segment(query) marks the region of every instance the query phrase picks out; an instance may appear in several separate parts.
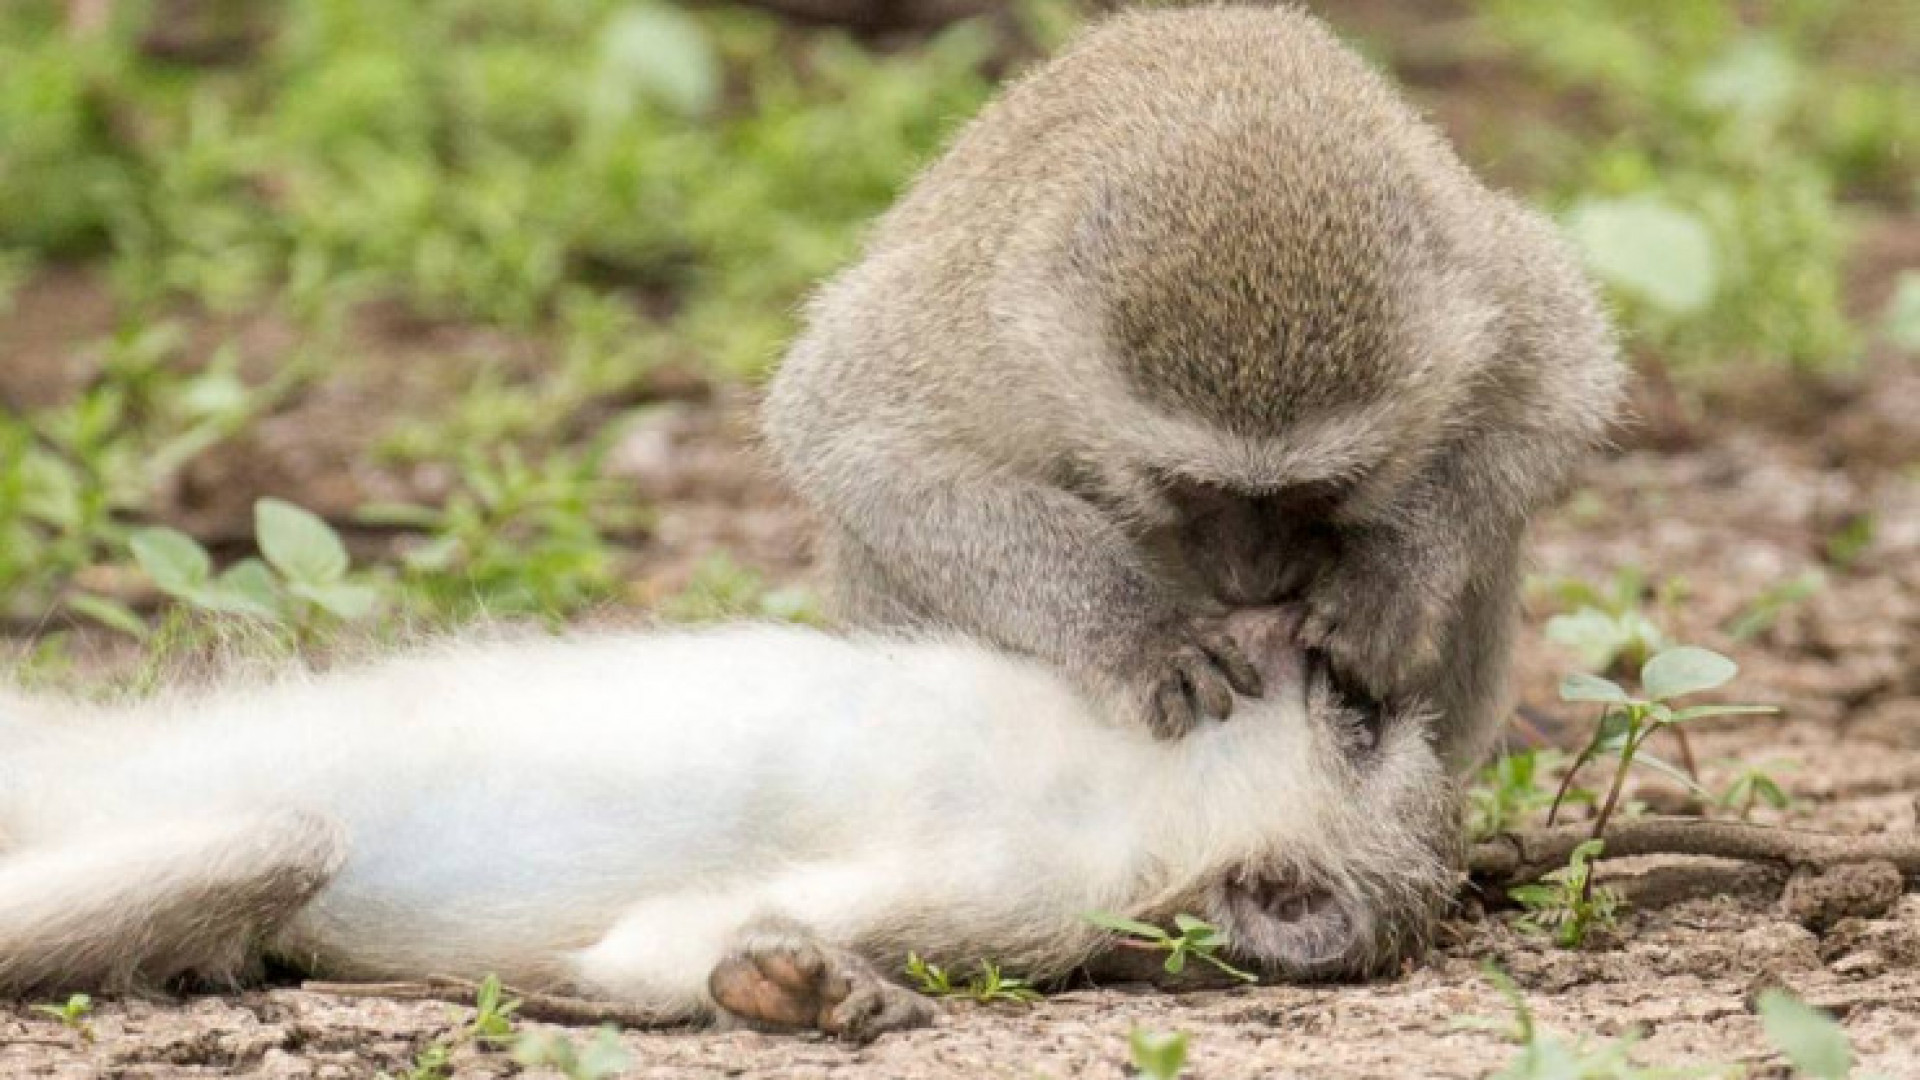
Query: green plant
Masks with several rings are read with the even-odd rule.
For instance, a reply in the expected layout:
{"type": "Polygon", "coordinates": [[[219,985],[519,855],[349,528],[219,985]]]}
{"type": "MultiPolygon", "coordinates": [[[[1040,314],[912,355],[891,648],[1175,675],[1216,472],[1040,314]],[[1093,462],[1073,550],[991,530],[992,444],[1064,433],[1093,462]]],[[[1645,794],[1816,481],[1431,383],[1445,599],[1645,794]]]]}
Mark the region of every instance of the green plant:
{"type": "Polygon", "coordinates": [[[1138,1075],[1155,1080],[1176,1080],[1184,1069],[1188,1054],[1189,1038],[1184,1032],[1161,1032],[1135,1027],[1129,1032],[1129,1044],[1131,1059],[1138,1075]]]}
{"type": "MultiPolygon", "coordinates": [[[[136,561],[163,593],[200,611],[244,616],[291,628],[304,640],[325,618],[351,623],[369,618],[378,603],[378,592],[373,586],[349,580],[350,557],[333,528],[313,513],[278,499],[263,498],[255,504],[256,541],[265,559],[242,559],[215,576],[211,556],[192,537],[171,528],[153,527],[133,531],[128,543],[136,561]]],[[[91,610],[99,619],[119,618],[103,604],[91,610]]]]}
{"type": "Polygon", "coordinates": [[[1734,1068],[1677,1070],[1637,1066],[1630,1057],[1639,1038],[1637,1034],[1593,1044],[1585,1036],[1569,1041],[1538,1025],[1516,982],[1489,962],[1483,969],[1484,975],[1508,1001],[1513,1011],[1513,1020],[1504,1022],[1481,1017],[1469,1017],[1460,1025],[1469,1028],[1498,1030],[1521,1048],[1519,1054],[1498,1072],[1491,1075],[1490,1080],[1665,1080],[1669,1078],[1712,1075],[1737,1076],[1741,1072],[1734,1068]]]}
{"type": "Polygon", "coordinates": [[[477,614],[528,614],[557,619],[613,598],[615,588],[614,553],[605,536],[605,527],[626,527],[634,524],[617,493],[599,474],[597,454],[556,453],[534,463],[510,445],[494,454],[471,450],[461,458],[460,485],[440,508],[385,504],[363,507],[358,516],[371,523],[425,530],[429,535],[402,555],[402,581],[411,597],[438,615],[459,621],[477,614]]]}
{"type": "Polygon", "coordinates": [[[1616,810],[1628,771],[1636,765],[1653,768],[1704,797],[1709,797],[1690,776],[1644,751],[1644,744],[1652,735],[1705,717],[1772,713],[1773,707],[1729,704],[1708,704],[1676,708],[1670,703],[1675,699],[1723,686],[1737,674],[1737,664],[1719,654],[1693,646],[1679,646],[1657,653],[1642,666],[1640,675],[1643,697],[1632,697],[1617,682],[1580,672],[1566,677],[1559,688],[1562,701],[1601,704],[1602,713],[1587,744],[1578,752],[1549,811],[1548,824],[1552,824],[1579,769],[1603,755],[1612,754],[1617,762],[1616,772],[1594,820],[1592,836],[1599,839],[1616,810]]]}
{"type": "Polygon", "coordinates": [[[462,1030],[461,1036],[491,1045],[500,1045],[514,1036],[515,1014],[523,1004],[520,1000],[506,997],[497,975],[489,974],[482,980],[476,995],[475,1013],[462,1030]]]}
{"type": "Polygon", "coordinates": [[[1612,293],[1631,340],[1681,370],[1755,361],[1818,368],[1848,363],[1857,356],[1857,336],[1841,305],[1841,266],[1847,234],[1838,203],[1845,197],[1912,186],[1913,164],[1884,151],[1920,130],[1920,93],[1889,67],[1835,63],[1830,58],[1848,50],[1837,39],[1863,33],[1913,43],[1911,22],[1837,19],[1821,5],[1783,5],[1756,19],[1739,18],[1715,0],[1682,0],[1660,5],[1581,0],[1545,5],[1516,0],[1476,0],[1482,63],[1507,53],[1540,74],[1547,89],[1579,96],[1579,110],[1555,126],[1530,126],[1508,137],[1539,174],[1532,178],[1565,213],[1568,231],[1612,293]]]}
{"type": "Polygon", "coordinates": [[[1120,946],[1168,953],[1163,967],[1167,973],[1177,975],[1183,972],[1190,957],[1201,960],[1233,978],[1250,983],[1258,981],[1257,976],[1232,966],[1217,954],[1229,943],[1218,928],[1192,915],[1180,914],[1173,917],[1177,934],[1148,923],[1104,912],[1083,913],[1082,918],[1096,926],[1122,936],[1117,940],[1120,946]]]}
{"type": "Polygon", "coordinates": [[[1566,867],[1548,873],[1539,882],[1512,888],[1508,894],[1527,911],[1517,922],[1525,930],[1551,934],[1557,944],[1564,948],[1579,947],[1594,930],[1611,930],[1623,903],[1615,890],[1593,884],[1593,862],[1603,851],[1604,841],[1588,840],[1575,848],[1566,867]]]}
{"type": "Polygon", "coordinates": [[[1785,991],[1770,988],[1759,995],[1756,1005],[1766,1034],[1787,1059],[1797,1075],[1817,1080],[1848,1080],[1856,1061],[1845,1032],[1830,1015],[1803,1002],[1785,991]]]}
{"type": "Polygon", "coordinates": [[[997,964],[984,960],[980,961],[976,972],[962,984],[956,985],[950,973],[942,966],[926,961],[915,953],[909,953],[904,971],[917,982],[920,992],[937,997],[966,997],[981,1003],[1012,1002],[1026,1004],[1042,1000],[1042,995],[1025,980],[1004,975],[997,964]]]}
{"type": "Polygon", "coordinates": [[[1772,628],[1783,614],[1820,592],[1826,585],[1825,575],[1816,570],[1810,570],[1796,577],[1767,587],[1726,625],[1726,633],[1736,641],[1746,641],[1772,628]]]}
{"type": "Polygon", "coordinates": [[[397,1076],[383,1072],[378,1074],[379,1080],[449,1080],[452,1076],[451,1048],[444,1040],[436,1040],[417,1052],[410,1066],[397,1076]]]}
{"type": "MultiPolygon", "coordinates": [[[[1544,632],[1548,640],[1575,650],[1584,671],[1607,672],[1617,664],[1638,665],[1670,644],[1666,635],[1642,608],[1649,587],[1644,575],[1634,567],[1623,568],[1603,587],[1573,578],[1552,579],[1542,584],[1564,610],[1548,619],[1544,632]]],[[[1669,580],[1654,591],[1654,605],[1663,608],[1676,602],[1685,584],[1669,580]]]]}
{"type": "Polygon", "coordinates": [[[1565,677],[1559,690],[1562,701],[1600,703],[1604,708],[1588,742],[1576,755],[1549,807],[1547,823],[1553,825],[1580,769],[1603,755],[1612,754],[1616,764],[1613,778],[1592,823],[1591,840],[1574,851],[1569,866],[1549,877],[1549,884],[1515,890],[1515,898],[1530,908],[1533,923],[1553,929],[1562,945],[1579,944],[1592,926],[1610,920],[1618,901],[1596,891],[1589,862],[1600,854],[1606,827],[1618,809],[1626,777],[1635,765],[1656,769],[1704,798],[1712,798],[1688,772],[1682,772],[1644,750],[1644,743],[1659,730],[1678,730],[1681,725],[1704,717],[1774,712],[1770,706],[1711,704],[1674,708],[1672,700],[1722,686],[1737,674],[1737,665],[1721,655],[1694,646],[1679,646],[1662,651],[1646,661],[1639,672],[1644,697],[1631,697],[1620,685],[1600,676],[1578,673],[1565,677]]]}
{"type": "Polygon", "coordinates": [[[75,993],[62,1002],[55,1004],[35,1004],[31,1006],[32,1011],[49,1016],[59,1021],[63,1026],[79,1035],[84,1041],[93,1042],[95,1034],[89,1019],[93,1009],[93,1002],[89,994],[75,993]]]}
{"type": "Polygon", "coordinates": [[[1877,519],[1870,511],[1851,515],[1836,529],[1827,536],[1824,545],[1825,556],[1830,564],[1843,570],[1852,569],[1862,556],[1871,548],[1877,532],[1877,519]]]}
{"type": "MultiPolygon", "coordinates": [[[[1527,818],[1554,802],[1555,792],[1544,780],[1549,772],[1565,763],[1565,755],[1555,750],[1538,750],[1529,748],[1503,755],[1481,769],[1474,784],[1468,789],[1468,830],[1471,840],[1483,840],[1511,830],[1527,818]]],[[[1593,801],[1592,793],[1583,789],[1569,789],[1562,797],[1563,801],[1593,801]]]]}
{"type": "Polygon", "coordinates": [[[545,1067],[555,1069],[571,1080],[600,1080],[617,1075],[631,1066],[632,1057],[620,1042],[616,1030],[602,1026],[591,1040],[582,1045],[562,1034],[551,1032],[525,1033],[514,1044],[512,1055],[514,1061],[529,1068],[545,1067]]]}
{"type": "Polygon", "coordinates": [[[723,551],[705,557],[694,570],[686,585],[677,593],[662,600],[658,607],[659,614],[668,621],[697,623],[747,618],[759,618],[819,625],[825,621],[811,591],[798,586],[770,589],[761,574],[741,565],[723,551]]]}
{"type": "Polygon", "coordinates": [[[453,1075],[452,1054],[461,1045],[474,1042],[490,1048],[502,1046],[516,1040],[514,1013],[522,1006],[520,1000],[507,998],[497,976],[490,974],[481,981],[476,991],[475,1009],[472,1017],[462,1021],[457,1010],[454,1016],[455,1026],[416,1053],[411,1066],[397,1078],[387,1073],[380,1073],[381,1080],[446,1080],[453,1075]]]}
{"type": "Polygon", "coordinates": [[[1788,763],[1773,763],[1769,765],[1743,765],[1715,798],[1715,803],[1722,808],[1735,811],[1741,820],[1749,820],[1759,803],[1764,803],[1776,810],[1786,810],[1792,803],[1791,797],[1780,785],[1768,769],[1788,768],[1788,763]]]}

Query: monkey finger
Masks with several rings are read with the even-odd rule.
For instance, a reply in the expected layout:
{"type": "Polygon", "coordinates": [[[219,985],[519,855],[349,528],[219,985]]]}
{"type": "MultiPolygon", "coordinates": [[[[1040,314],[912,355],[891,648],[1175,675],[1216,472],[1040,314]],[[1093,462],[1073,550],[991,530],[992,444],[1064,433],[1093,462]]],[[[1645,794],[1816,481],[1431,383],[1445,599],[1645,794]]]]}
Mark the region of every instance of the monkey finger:
{"type": "Polygon", "coordinates": [[[1180,673],[1176,670],[1161,680],[1154,690],[1149,706],[1149,726],[1156,738],[1167,740],[1179,738],[1192,728],[1196,721],[1193,704],[1180,673]]]}
{"type": "Polygon", "coordinates": [[[1209,655],[1199,648],[1189,647],[1177,652],[1175,662],[1180,672],[1181,678],[1198,709],[1199,716],[1226,719],[1231,716],[1233,709],[1233,688],[1227,676],[1209,655]]]}
{"type": "Polygon", "coordinates": [[[1238,642],[1223,629],[1203,633],[1199,639],[1200,647],[1225,675],[1234,691],[1250,697],[1260,697],[1264,692],[1263,680],[1258,670],[1249,660],[1238,642]]]}
{"type": "Polygon", "coordinates": [[[1337,622],[1315,605],[1309,609],[1301,621],[1295,638],[1302,647],[1310,649],[1330,649],[1338,631],[1337,622]]]}

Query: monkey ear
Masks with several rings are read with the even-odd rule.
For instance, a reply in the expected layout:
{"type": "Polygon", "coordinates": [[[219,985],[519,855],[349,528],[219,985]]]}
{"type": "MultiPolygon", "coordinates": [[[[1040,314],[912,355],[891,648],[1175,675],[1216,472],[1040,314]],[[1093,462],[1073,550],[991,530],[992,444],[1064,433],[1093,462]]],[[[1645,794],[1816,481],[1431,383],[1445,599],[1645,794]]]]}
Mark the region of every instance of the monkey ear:
{"type": "Polygon", "coordinates": [[[1356,971],[1365,964],[1371,938],[1371,919],[1337,891],[1283,867],[1266,866],[1229,872],[1213,887],[1209,905],[1227,934],[1231,951],[1263,968],[1290,978],[1318,978],[1356,971]]]}

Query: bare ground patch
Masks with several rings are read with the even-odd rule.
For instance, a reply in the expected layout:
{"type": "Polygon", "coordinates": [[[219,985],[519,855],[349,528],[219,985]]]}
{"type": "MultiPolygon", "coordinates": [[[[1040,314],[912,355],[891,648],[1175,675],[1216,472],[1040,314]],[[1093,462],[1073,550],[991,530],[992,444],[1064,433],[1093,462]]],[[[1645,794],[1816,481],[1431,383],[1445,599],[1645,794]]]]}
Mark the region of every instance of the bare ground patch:
{"type": "MultiPolygon", "coordinates": [[[[1777,880],[1746,888],[1732,875],[1729,893],[1630,913],[1618,944],[1563,953],[1469,904],[1428,961],[1398,978],[1365,985],[1255,988],[1174,995],[1124,987],[1077,989],[1030,1008],[950,1004],[939,1026],[858,1049],[810,1039],[686,1031],[624,1033],[639,1076],[1127,1076],[1126,1032],[1137,1025],[1190,1034],[1190,1076],[1480,1077],[1515,1052],[1498,1034],[1460,1028],[1461,1018],[1507,1016],[1507,1004],[1480,973],[1490,959],[1517,978],[1544,1026],[1597,1039],[1643,1032],[1637,1059],[1665,1064],[1743,1063],[1780,1076],[1750,1005],[1757,990],[1781,985],[1840,1016],[1866,1068],[1891,1077],[1920,1076],[1920,897],[1910,893],[1883,913],[1807,927],[1771,895],[1777,880]]],[[[1678,599],[1657,613],[1675,637],[1723,650],[1740,660],[1739,698],[1783,705],[1781,716],[1740,719],[1701,732],[1694,745],[1710,788],[1744,764],[1773,763],[1796,804],[1773,820],[1858,834],[1914,829],[1920,782],[1920,484],[1911,467],[1849,452],[1862,413],[1912,439],[1920,419],[1893,404],[1914,386],[1911,369],[1885,368],[1855,390],[1818,430],[1719,422],[1716,437],[1672,450],[1630,449],[1594,469],[1592,489],[1537,529],[1536,570],[1598,581],[1631,564],[1657,582],[1685,579],[1678,599]],[[1748,640],[1736,641],[1727,629],[1769,587],[1816,569],[1827,583],[1748,640]],[[1828,541],[1861,515],[1872,518],[1871,540],[1837,565],[1828,541]]],[[[0,1007],[0,1075],[354,1077],[401,1069],[451,1021],[444,1003],[347,1000],[282,988],[175,1000],[106,1000],[97,1006],[92,1043],[21,1006],[0,1007]]],[[[700,554],[722,547],[779,581],[805,577],[807,524],[771,483],[750,446],[744,397],[672,402],[613,454],[610,465],[660,508],[652,530],[631,551],[636,599],[671,589],[700,554]]],[[[1523,705],[1549,733],[1587,721],[1555,700],[1552,687],[1572,661],[1538,633],[1549,604],[1533,609],[1518,665],[1523,705]]],[[[518,1070],[504,1054],[462,1049],[455,1058],[458,1076],[510,1075],[518,1070]]],[[[1663,809],[1680,793],[1642,782],[1629,792],[1663,809]]],[[[1657,860],[1612,871],[1628,877],[1659,873],[1657,860]]]]}

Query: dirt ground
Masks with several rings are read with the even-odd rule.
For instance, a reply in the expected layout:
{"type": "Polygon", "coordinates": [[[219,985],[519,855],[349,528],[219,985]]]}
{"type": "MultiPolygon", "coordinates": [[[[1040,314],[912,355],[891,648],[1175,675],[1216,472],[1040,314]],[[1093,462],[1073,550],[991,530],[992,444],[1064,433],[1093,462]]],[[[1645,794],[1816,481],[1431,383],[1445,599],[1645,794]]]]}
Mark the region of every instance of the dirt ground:
{"type": "MultiPolygon", "coordinates": [[[[1920,781],[1920,478],[1920,371],[1888,362],[1852,385],[1765,384],[1710,399],[1682,424],[1661,391],[1643,390],[1638,412],[1649,418],[1593,471],[1590,488],[1538,526],[1534,548],[1537,573],[1606,581],[1620,566],[1639,565],[1653,582],[1685,583],[1655,614],[1677,638],[1721,649],[1742,661],[1738,698],[1782,705],[1781,716],[1742,719],[1702,733],[1695,743],[1710,788],[1727,779],[1735,763],[1773,764],[1796,803],[1776,819],[1856,833],[1914,829],[1920,781]],[[1827,584],[1753,639],[1736,643],[1722,629],[1767,588],[1819,567],[1827,584]],[[1844,566],[1827,556],[1827,540],[1862,514],[1873,519],[1872,541],[1844,566]]],[[[856,1048],[810,1039],[686,1031],[624,1033],[638,1076],[1126,1076],[1128,1030],[1136,1025],[1190,1034],[1190,1076],[1476,1077],[1498,1068],[1516,1052],[1499,1034],[1462,1028],[1463,1019],[1510,1015],[1480,968],[1491,959],[1519,980],[1540,1022],[1556,1031],[1599,1039],[1641,1032],[1637,1060],[1667,1065],[1744,1063],[1760,1075],[1786,1075],[1766,1046],[1749,1002],[1758,988],[1780,984],[1839,1015],[1867,1069],[1889,1077],[1920,1077],[1920,895],[1909,894],[1882,914],[1812,930],[1786,914],[1770,895],[1739,892],[1628,914],[1620,944],[1562,953],[1468,904],[1428,961],[1397,978],[1366,985],[1256,988],[1174,995],[1127,987],[1072,990],[1031,1007],[952,1004],[937,1027],[856,1048]]],[[[22,1006],[0,1006],[0,1077],[358,1077],[400,1070],[451,1021],[445,1003],[347,1000],[277,987],[239,995],[99,1002],[90,1042],[22,1006]]],[[[661,510],[634,570],[639,593],[670,588],[699,554],[722,546],[779,580],[805,576],[807,526],[753,464],[737,395],[671,404],[615,454],[615,467],[661,510]]],[[[1564,712],[1551,689],[1571,660],[1539,632],[1552,604],[1535,601],[1519,665],[1524,715],[1549,734],[1584,719],[1564,712]]],[[[457,1076],[512,1075],[517,1069],[505,1054],[467,1050],[455,1055],[457,1076]]],[[[1656,807],[1678,792],[1640,786],[1633,791],[1656,807]]]]}

